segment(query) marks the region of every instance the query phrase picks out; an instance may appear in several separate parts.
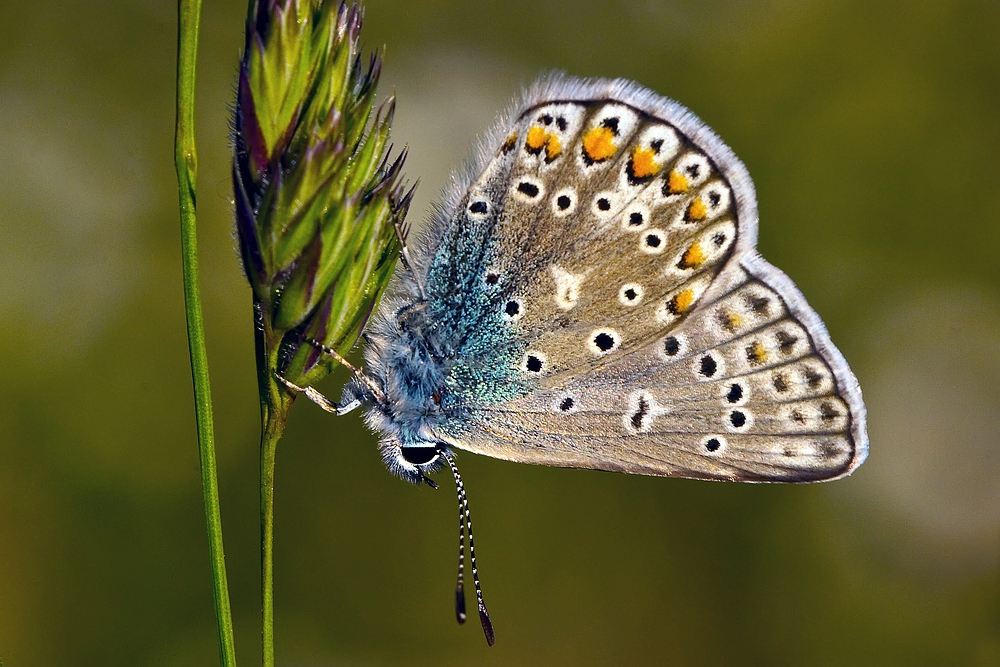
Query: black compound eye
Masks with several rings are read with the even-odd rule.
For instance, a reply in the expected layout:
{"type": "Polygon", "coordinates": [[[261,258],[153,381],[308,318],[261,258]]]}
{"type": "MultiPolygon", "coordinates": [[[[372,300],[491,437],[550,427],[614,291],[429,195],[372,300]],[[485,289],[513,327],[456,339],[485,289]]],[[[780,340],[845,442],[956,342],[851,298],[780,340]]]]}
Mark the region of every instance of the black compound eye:
{"type": "Polygon", "coordinates": [[[438,456],[439,452],[436,447],[409,446],[400,448],[400,452],[403,459],[409,463],[415,465],[421,465],[429,463],[438,456]]]}

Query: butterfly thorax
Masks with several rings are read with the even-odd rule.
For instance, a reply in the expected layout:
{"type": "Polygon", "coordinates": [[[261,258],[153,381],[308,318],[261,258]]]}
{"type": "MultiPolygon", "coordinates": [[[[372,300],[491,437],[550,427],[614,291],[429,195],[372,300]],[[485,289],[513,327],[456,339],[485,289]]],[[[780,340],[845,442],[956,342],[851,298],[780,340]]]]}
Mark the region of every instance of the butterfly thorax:
{"type": "Polygon", "coordinates": [[[495,405],[530,391],[516,367],[523,345],[509,334],[497,335],[502,329],[483,308],[484,297],[471,288],[459,304],[435,282],[432,271],[427,300],[410,299],[394,303],[390,314],[383,309],[383,317],[372,333],[368,372],[384,394],[383,400],[374,400],[368,419],[371,426],[380,433],[383,457],[393,472],[411,481],[420,481],[406,466],[403,448],[411,452],[418,448],[436,447],[461,440],[470,422],[470,414],[483,407],[495,405]]]}
{"type": "Polygon", "coordinates": [[[448,365],[447,352],[441,349],[440,344],[427,336],[423,304],[415,304],[401,310],[385,341],[380,367],[374,369],[377,380],[383,388],[385,400],[376,403],[375,409],[383,415],[385,422],[380,430],[396,436],[402,446],[423,444],[428,438],[428,432],[447,418],[444,398],[447,393],[445,386],[448,365]]]}

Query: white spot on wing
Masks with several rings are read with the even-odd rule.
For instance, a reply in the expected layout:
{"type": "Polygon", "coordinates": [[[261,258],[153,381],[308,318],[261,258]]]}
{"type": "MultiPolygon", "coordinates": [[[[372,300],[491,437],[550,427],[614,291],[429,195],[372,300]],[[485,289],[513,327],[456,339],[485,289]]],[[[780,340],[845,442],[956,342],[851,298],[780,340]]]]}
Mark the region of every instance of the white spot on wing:
{"type": "Polygon", "coordinates": [[[558,217],[564,217],[575,212],[577,203],[577,197],[575,189],[571,188],[565,188],[555,193],[552,198],[552,212],[558,217]]]}
{"type": "Polygon", "coordinates": [[[571,414],[577,412],[579,409],[579,403],[577,398],[571,394],[567,393],[559,394],[553,404],[553,410],[558,413],[565,414],[571,414]]]}
{"type": "Polygon", "coordinates": [[[621,345],[621,337],[619,333],[613,329],[607,328],[593,330],[588,337],[588,346],[591,352],[599,357],[615,351],[621,345]]]}
{"type": "Polygon", "coordinates": [[[576,305],[579,299],[581,286],[586,274],[574,274],[569,272],[557,265],[553,265],[550,269],[553,278],[556,284],[556,288],[554,298],[557,305],[564,310],[570,310],[576,305]]]}
{"type": "Polygon", "coordinates": [[[524,313],[524,306],[522,301],[518,299],[511,299],[504,304],[502,315],[505,320],[509,322],[520,320],[524,313]]]}
{"type": "Polygon", "coordinates": [[[621,195],[614,191],[603,191],[596,194],[591,203],[591,212],[600,219],[606,220],[617,214],[621,207],[621,195]]]}
{"type": "Polygon", "coordinates": [[[641,231],[647,228],[650,223],[651,214],[649,208],[645,205],[639,202],[634,202],[627,207],[622,216],[621,221],[622,228],[631,231],[641,231]]]}
{"type": "Polygon", "coordinates": [[[547,371],[548,364],[547,357],[544,353],[536,350],[528,350],[523,357],[519,368],[524,372],[530,375],[540,375],[547,371]]]}
{"type": "Polygon", "coordinates": [[[533,203],[539,202],[545,195],[545,190],[543,182],[541,180],[526,176],[522,176],[515,179],[511,189],[513,196],[522,201],[533,203]]]}
{"type": "Polygon", "coordinates": [[[711,435],[704,438],[701,443],[705,453],[715,456],[723,454],[728,445],[726,438],[720,435],[711,435]]]}
{"type": "Polygon", "coordinates": [[[642,301],[644,294],[644,288],[639,283],[627,283],[621,287],[618,296],[619,302],[624,306],[630,307],[638,305],[642,301]]]}
{"type": "Polygon", "coordinates": [[[643,432],[647,432],[651,429],[656,417],[668,413],[668,409],[658,404],[651,393],[645,390],[633,391],[629,396],[628,407],[623,415],[622,420],[626,432],[634,435],[643,432]]]}
{"type": "Polygon", "coordinates": [[[640,248],[644,253],[651,254],[658,254],[663,252],[666,247],[666,236],[664,232],[658,229],[647,229],[642,234],[640,238],[640,248]]]}
{"type": "Polygon", "coordinates": [[[656,163],[663,164],[668,162],[677,154],[680,144],[677,134],[671,127],[661,124],[656,124],[648,127],[644,130],[638,143],[643,146],[650,146],[655,142],[659,142],[659,149],[656,155],[656,163]]]}
{"type": "Polygon", "coordinates": [[[679,173],[687,179],[690,189],[698,187],[708,179],[712,172],[707,157],[701,153],[689,152],[680,158],[673,169],[679,173]]]}

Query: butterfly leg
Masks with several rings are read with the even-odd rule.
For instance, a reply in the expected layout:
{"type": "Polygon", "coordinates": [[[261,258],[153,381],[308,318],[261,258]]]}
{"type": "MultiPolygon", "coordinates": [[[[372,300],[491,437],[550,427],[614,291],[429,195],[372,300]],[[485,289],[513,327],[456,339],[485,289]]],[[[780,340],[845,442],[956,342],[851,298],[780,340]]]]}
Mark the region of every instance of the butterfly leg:
{"type": "Polygon", "coordinates": [[[276,372],[275,376],[281,383],[294,392],[302,393],[313,402],[326,411],[338,415],[343,415],[353,410],[361,405],[361,400],[356,398],[343,405],[338,404],[328,399],[320,392],[312,387],[300,387],[288,381],[276,372]]]}
{"type": "Polygon", "coordinates": [[[306,338],[305,341],[324,353],[330,355],[339,363],[347,368],[354,374],[356,379],[364,386],[375,400],[381,403],[385,401],[384,396],[377,384],[359,368],[354,366],[333,349],[311,338],[306,338]]]}
{"type": "Polygon", "coordinates": [[[404,225],[403,220],[399,217],[393,217],[393,223],[397,237],[401,245],[400,256],[404,267],[411,275],[418,289],[421,301],[427,301],[426,292],[420,278],[414,269],[412,261],[406,243],[406,237],[408,231],[404,225]]]}

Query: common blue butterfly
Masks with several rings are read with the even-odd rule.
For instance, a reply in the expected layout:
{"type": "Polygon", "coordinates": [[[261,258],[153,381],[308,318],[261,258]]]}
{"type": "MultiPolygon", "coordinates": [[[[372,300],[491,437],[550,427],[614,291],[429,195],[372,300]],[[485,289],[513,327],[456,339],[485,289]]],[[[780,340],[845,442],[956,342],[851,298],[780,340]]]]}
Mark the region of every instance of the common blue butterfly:
{"type": "MultiPolygon", "coordinates": [[[[380,434],[380,451],[391,472],[417,484],[447,464],[453,470],[460,495],[460,539],[468,522],[468,505],[453,456],[453,448],[519,462],[665,476],[752,482],[815,482],[848,476],[867,456],[866,411],[857,381],[818,317],[789,278],[756,253],[757,209],[753,184],[743,164],[712,130],[684,107],[628,80],[581,79],[555,74],[539,79],[489,132],[472,161],[454,178],[426,231],[405,259],[366,336],[366,370],[347,386],[339,407],[309,388],[303,390],[327,409],[343,412],[366,402],[368,424],[380,434]]],[[[480,613],[490,644],[494,640],[472,560],[480,613]]],[[[459,619],[465,619],[459,564],[459,619]]]]}

